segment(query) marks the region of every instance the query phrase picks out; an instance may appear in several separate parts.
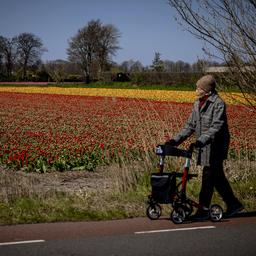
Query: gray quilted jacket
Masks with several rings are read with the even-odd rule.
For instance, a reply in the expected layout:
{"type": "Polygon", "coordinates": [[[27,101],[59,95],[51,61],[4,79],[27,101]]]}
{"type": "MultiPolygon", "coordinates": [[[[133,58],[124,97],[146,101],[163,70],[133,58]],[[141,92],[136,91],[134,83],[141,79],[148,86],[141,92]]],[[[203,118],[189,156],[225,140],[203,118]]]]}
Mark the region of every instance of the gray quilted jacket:
{"type": "Polygon", "coordinates": [[[222,161],[227,158],[227,156],[230,138],[227,121],[226,111],[226,107],[224,101],[219,97],[217,93],[212,93],[201,108],[199,111],[199,100],[195,101],[192,112],[189,117],[186,124],[179,134],[174,137],[174,140],[179,144],[181,143],[191,135],[195,132],[196,139],[203,143],[203,146],[199,150],[198,154],[198,158],[197,165],[208,166],[218,162],[222,161]]]}

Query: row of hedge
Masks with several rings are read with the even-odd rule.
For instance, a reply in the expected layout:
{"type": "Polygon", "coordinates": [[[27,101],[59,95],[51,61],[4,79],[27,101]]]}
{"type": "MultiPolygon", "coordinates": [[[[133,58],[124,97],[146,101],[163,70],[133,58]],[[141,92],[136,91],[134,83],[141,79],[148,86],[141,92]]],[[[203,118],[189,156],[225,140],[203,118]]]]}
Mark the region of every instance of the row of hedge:
{"type": "MultiPolygon", "coordinates": [[[[177,85],[175,86],[185,85],[194,89],[196,82],[204,73],[178,73],[156,72],[148,72],[126,73],[119,73],[105,72],[100,75],[97,79],[92,79],[91,82],[98,82],[99,84],[103,83],[107,84],[115,82],[129,82],[129,84],[140,86],[156,85],[167,86],[172,86],[177,85]]],[[[61,82],[68,83],[84,83],[85,81],[84,77],[80,75],[74,75],[70,74],[61,82]]],[[[48,82],[53,83],[44,73],[43,79],[34,79],[27,81],[36,82],[48,82]]],[[[223,80],[224,74],[215,74],[216,79],[219,84],[225,84],[227,83],[223,80]]],[[[7,82],[9,80],[2,80],[7,82]]],[[[15,82],[15,79],[11,80],[15,82]]],[[[0,77],[1,82],[1,76],[0,77]]]]}
{"type": "MultiPolygon", "coordinates": [[[[109,82],[113,81],[124,82],[129,82],[132,84],[140,86],[157,85],[168,87],[185,87],[194,90],[196,83],[205,73],[177,73],[155,72],[140,72],[138,73],[124,74],[125,76],[123,80],[118,80],[117,77],[120,73],[116,74],[108,73],[104,73],[102,79],[103,82],[109,82]]],[[[212,75],[216,78],[217,86],[218,90],[228,89],[232,91],[237,91],[239,86],[233,81],[226,78],[230,78],[230,74],[226,73],[215,73],[212,75]]]]}
{"type": "Polygon", "coordinates": [[[156,72],[137,72],[139,73],[134,73],[126,74],[120,73],[116,74],[110,73],[104,73],[102,74],[102,78],[100,80],[103,82],[113,82],[111,81],[125,82],[130,81],[132,84],[141,85],[194,85],[196,82],[202,75],[201,73],[176,73],[156,72]],[[118,76],[120,76],[120,79],[118,79],[118,76]]]}

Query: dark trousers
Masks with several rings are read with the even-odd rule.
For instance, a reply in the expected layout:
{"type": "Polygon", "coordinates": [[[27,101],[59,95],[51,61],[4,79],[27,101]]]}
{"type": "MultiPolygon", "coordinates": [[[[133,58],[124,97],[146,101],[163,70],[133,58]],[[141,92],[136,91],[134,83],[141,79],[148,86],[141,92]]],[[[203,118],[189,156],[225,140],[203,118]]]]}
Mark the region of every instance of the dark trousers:
{"type": "Polygon", "coordinates": [[[210,205],[213,194],[215,188],[222,198],[225,203],[226,203],[227,207],[230,207],[235,204],[239,202],[237,198],[234,195],[231,187],[226,177],[225,176],[223,167],[223,163],[221,160],[221,162],[213,164],[210,166],[206,166],[203,168],[202,183],[201,189],[199,197],[199,203],[203,206],[207,207],[207,209],[210,205]]]}

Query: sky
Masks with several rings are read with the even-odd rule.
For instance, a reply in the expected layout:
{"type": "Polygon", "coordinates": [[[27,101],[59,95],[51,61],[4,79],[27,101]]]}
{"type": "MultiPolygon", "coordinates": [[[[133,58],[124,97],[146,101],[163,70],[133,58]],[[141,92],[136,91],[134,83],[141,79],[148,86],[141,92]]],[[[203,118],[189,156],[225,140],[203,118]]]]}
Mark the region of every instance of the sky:
{"type": "Polygon", "coordinates": [[[0,0],[0,35],[10,38],[24,32],[32,33],[41,38],[44,46],[48,51],[42,55],[42,60],[45,61],[60,59],[67,60],[67,56],[68,40],[77,34],[78,30],[87,25],[89,21],[99,19],[104,24],[111,24],[118,28],[121,35],[119,39],[119,45],[121,48],[112,59],[118,64],[131,59],[135,61],[140,61],[144,66],[151,65],[155,52],[160,52],[162,60],[167,60],[176,61],[181,60],[186,62],[193,63],[204,56],[202,49],[204,44],[194,37],[175,21],[175,12],[169,5],[167,0],[0,0]]]}

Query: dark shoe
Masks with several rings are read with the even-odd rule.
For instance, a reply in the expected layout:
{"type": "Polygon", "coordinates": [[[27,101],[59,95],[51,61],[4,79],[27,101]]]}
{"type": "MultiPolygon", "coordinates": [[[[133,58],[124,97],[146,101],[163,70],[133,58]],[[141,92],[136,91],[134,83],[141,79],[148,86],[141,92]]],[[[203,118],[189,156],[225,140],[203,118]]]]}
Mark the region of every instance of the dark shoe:
{"type": "Polygon", "coordinates": [[[193,215],[191,216],[191,220],[194,221],[199,221],[208,220],[209,218],[209,211],[198,211],[193,215]]]}
{"type": "Polygon", "coordinates": [[[231,217],[240,212],[243,210],[244,210],[244,206],[240,203],[236,203],[238,204],[235,204],[227,208],[227,210],[225,214],[225,217],[231,217]]]}

